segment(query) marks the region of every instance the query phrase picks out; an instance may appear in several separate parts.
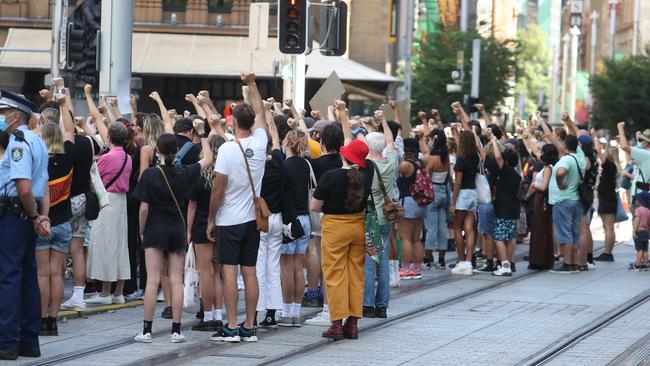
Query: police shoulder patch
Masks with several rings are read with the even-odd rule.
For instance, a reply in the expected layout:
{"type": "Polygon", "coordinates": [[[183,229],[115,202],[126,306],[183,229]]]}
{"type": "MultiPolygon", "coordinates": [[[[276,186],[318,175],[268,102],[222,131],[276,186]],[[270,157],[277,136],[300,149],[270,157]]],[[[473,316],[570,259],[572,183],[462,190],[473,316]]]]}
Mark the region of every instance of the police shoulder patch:
{"type": "Polygon", "coordinates": [[[11,150],[11,158],[14,162],[18,162],[22,160],[23,156],[23,148],[21,147],[13,147],[11,150]]]}

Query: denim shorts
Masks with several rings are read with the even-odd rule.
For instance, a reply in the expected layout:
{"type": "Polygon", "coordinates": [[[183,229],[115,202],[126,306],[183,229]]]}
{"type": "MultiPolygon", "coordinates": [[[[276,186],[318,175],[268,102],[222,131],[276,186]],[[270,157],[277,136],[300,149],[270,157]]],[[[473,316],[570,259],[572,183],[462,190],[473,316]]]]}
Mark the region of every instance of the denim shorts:
{"type": "Polygon", "coordinates": [[[461,189],[457,198],[456,203],[455,209],[461,211],[469,211],[474,212],[478,206],[478,197],[476,189],[461,189]]]}
{"type": "Polygon", "coordinates": [[[492,203],[487,204],[479,204],[478,209],[478,220],[479,230],[481,234],[487,234],[494,237],[495,225],[494,207],[492,203]]]}
{"type": "Polygon", "coordinates": [[[72,236],[78,238],[84,238],[88,235],[90,231],[90,227],[88,221],[85,216],[86,200],[85,194],[81,194],[71,198],[72,218],[70,222],[72,229],[72,236]]]}
{"type": "Polygon", "coordinates": [[[404,219],[425,219],[427,215],[427,206],[422,206],[417,204],[417,202],[410,196],[402,198],[402,203],[405,213],[404,219]]]}
{"type": "Polygon", "coordinates": [[[290,255],[299,254],[304,255],[307,249],[311,231],[309,215],[302,215],[297,217],[301,224],[305,234],[301,237],[289,243],[282,245],[281,250],[281,255],[290,255]]]}
{"type": "Polygon", "coordinates": [[[552,215],[554,234],[558,244],[579,244],[580,234],[580,223],[583,216],[583,208],[581,204],[578,200],[569,200],[556,203],[553,207],[552,215]]]}
{"type": "Polygon", "coordinates": [[[508,241],[514,239],[517,235],[517,219],[507,219],[495,218],[494,232],[493,236],[495,241],[508,241]]]}
{"type": "Polygon", "coordinates": [[[51,232],[50,236],[46,237],[39,236],[37,240],[36,247],[36,251],[43,250],[54,250],[58,252],[64,253],[68,253],[69,248],[69,244],[72,238],[71,223],[67,222],[56,226],[51,227],[51,232]]]}

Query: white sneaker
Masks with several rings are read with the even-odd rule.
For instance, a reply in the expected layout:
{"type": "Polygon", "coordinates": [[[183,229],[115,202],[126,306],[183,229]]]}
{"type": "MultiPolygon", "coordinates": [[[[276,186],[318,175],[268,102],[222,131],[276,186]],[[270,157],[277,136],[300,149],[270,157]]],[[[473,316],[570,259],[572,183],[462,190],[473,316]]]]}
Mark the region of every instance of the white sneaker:
{"type": "Polygon", "coordinates": [[[151,333],[148,333],[144,334],[140,333],[134,337],[134,341],[144,343],[150,343],[152,342],[152,338],[151,333]]]}
{"type": "Polygon", "coordinates": [[[81,311],[86,309],[86,304],[83,300],[79,300],[73,297],[72,297],[66,301],[61,305],[61,309],[64,310],[74,310],[81,311]]]}
{"type": "Polygon", "coordinates": [[[331,322],[330,318],[330,314],[328,311],[327,313],[322,311],[318,313],[315,317],[306,320],[305,324],[307,325],[322,326],[330,326],[331,322]]]}
{"type": "Polygon", "coordinates": [[[389,263],[389,287],[394,288],[392,287],[397,287],[397,283],[395,278],[396,276],[395,270],[394,267],[392,259],[389,263]]]}
{"type": "Polygon", "coordinates": [[[142,290],[137,290],[132,293],[126,296],[125,299],[132,301],[141,300],[143,300],[144,295],[144,291],[142,290]]]}
{"type": "Polygon", "coordinates": [[[495,276],[512,276],[512,273],[510,267],[506,268],[506,267],[501,266],[496,270],[491,273],[495,276]]]}
{"type": "Polygon", "coordinates": [[[595,266],[595,262],[591,263],[587,262],[588,269],[591,271],[591,270],[595,270],[596,264],[595,266]]]}
{"type": "Polygon", "coordinates": [[[472,275],[473,273],[473,269],[471,263],[467,261],[462,261],[464,262],[459,262],[451,271],[452,274],[463,275],[472,275]]]}
{"type": "Polygon", "coordinates": [[[171,343],[180,343],[185,342],[185,337],[183,334],[179,333],[173,333],[171,336],[171,343]]]}
{"type": "Polygon", "coordinates": [[[165,301],[164,294],[162,290],[161,289],[158,293],[157,300],[157,302],[163,302],[165,301]]]}
{"type": "Polygon", "coordinates": [[[95,295],[85,300],[86,304],[105,305],[111,305],[112,303],[112,297],[111,295],[107,296],[102,296],[98,293],[95,294],[95,295]]]}
{"type": "Polygon", "coordinates": [[[123,304],[125,303],[125,299],[123,295],[119,295],[121,296],[112,296],[111,301],[112,299],[112,304],[123,304]]]}

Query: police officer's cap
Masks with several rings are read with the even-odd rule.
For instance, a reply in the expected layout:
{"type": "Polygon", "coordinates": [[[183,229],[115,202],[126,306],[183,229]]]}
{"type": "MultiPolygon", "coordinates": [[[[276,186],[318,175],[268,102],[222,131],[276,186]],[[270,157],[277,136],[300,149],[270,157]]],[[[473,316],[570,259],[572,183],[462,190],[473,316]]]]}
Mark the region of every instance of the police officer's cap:
{"type": "Polygon", "coordinates": [[[30,101],[22,96],[12,92],[0,88],[0,110],[5,109],[16,109],[28,115],[32,113],[36,106],[30,101]]]}

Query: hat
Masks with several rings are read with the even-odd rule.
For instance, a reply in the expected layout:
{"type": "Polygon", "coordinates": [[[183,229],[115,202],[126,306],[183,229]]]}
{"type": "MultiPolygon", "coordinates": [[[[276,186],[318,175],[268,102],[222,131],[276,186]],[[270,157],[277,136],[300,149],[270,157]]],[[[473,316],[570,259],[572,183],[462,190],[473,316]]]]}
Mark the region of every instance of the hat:
{"type": "Polygon", "coordinates": [[[641,205],[647,208],[650,208],[650,192],[646,191],[642,191],[638,193],[637,192],[636,199],[639,203],[641,205]]]}
{"type": "Polygon", "coordinates": [[[193,130],[194,129],[192,120],[188,118],[182,118],[175,122],[173,129],[175,134],[189,132],[193,130]]]}
{"type": "Polygon", "coordinates": [[[308,129],[311,129],[314,125],[316,122],[314,118],[310,117],[305,117],[304,120],[305,124],[308,129]]]}
{"type": "Polygon", "coordinates": [[[643,133],[638,135],[639,138],[647,142],[650,142],[650,129],[647,129],[643,131],[643,133]]]}
{"type": "Polygon", "coordinates": [[[30,115],[35,108],[35,106],[33,103],[22,96],[12,92],[0,88],[0,110],[5,109],[16,109],[26,114],[30,115]]]}
{"type": "Polygon", "coordinates": [[[322,120],[315,122],[313,126],[309,129],[309,133],[310,132],[312,131],[323,132],[324,128],[330,124],[330,122],[325,120],[322,120]]]}
{"type": "Polygon", "coordinates": [[[369,152],[369,148],[365,143],[360,140],[353,140],[351,143],[345,146],[341,147],[340,154],[347,160],[357,165],[362,168],[366,168],[366,161],[365,159],[369,152]]]}
{"type": "Polygon", "coordinates": [[[586,134],[583,134],[578,137],[578,141],[582,144],[593,144],[593,140],[590,136],[586,134]]]}

